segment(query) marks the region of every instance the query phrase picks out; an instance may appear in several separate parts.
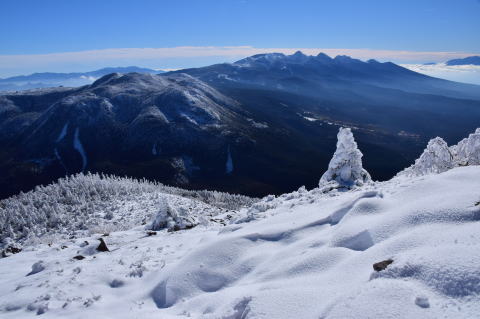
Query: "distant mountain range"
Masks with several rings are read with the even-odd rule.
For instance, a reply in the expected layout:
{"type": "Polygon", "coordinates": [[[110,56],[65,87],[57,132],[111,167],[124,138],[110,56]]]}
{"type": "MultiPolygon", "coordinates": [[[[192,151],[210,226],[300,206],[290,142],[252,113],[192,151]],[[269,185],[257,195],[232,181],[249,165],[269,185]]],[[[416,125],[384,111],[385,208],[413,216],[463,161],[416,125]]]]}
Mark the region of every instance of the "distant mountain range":
{"type": "Polygon", "coordinates": [[[276,53],[255,55],[236,62],[158,74],[135,73],[106,75],[91,84],[77,88],[54,88],[6,94],[0,97],[0,180],[1,198],[78,171],[92,171],[146,178],[184,187],[216,189],[258,196],[290,191],[304,185],[311,187],[318,183],[318,178],[326,169],[335,146],[339,126],[351,127],[364,154],[366,167],[374,179],[386,179],[413,163],[431,137],[442,136],[450,143],[455,143],[480,125],[480,87],[438,79],[411,71],[392,63],[382,63],[372,60],[364,62],[345,56],[331,58],[324,54],[309,57],[298,51],[293,56],[276,53]]]}
{"type": "Polygon", "coordinates": [[[453,59],[446,62],[446,65],[450,66],[461,65],[480,65],[480,56],[472,56],[468,57],[460,59],[453,59]]]}
{"type": "Polygon", "coordinates": [[[164,71],[157,71],[152,69],[131,66],[127,67],[110,67],[88,72],[66,73],[53,73],[49,72],[41,73],[36,73],[29,75],[23,75],[0,79],[0,91],[13,91],[60,86],[73,87],[90,84],[97,79],[105,75],[112,73],[128,73],[132,72],[145,73],[160,73],[164,71]]]}

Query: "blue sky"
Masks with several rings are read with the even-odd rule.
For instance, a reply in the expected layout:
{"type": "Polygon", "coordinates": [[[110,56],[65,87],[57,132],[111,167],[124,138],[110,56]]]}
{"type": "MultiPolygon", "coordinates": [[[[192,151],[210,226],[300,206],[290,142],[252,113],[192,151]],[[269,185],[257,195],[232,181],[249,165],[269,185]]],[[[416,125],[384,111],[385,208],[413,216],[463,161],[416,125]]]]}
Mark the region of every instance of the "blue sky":
{"type": "Polygon", "coordinates": [[[229,61],[259,50],[268,51],[272,49],[325,49],[364,50],[356,57],[363,58],[370,54],[374,58],[399,62],[425,62],[480,52],[480,0],[405,0],[401,1],[381,0],[338,0],[334,1],[312,0],[281,1],[263,0],[95,0],[0,0],[0,76],[31,71],[76,71],[104,66],[133,64],[159,68],[173,68],[202,65],[225,60],[229,61]],[[135,49],[148,48],[172,48],[183,47],[183,52],[171,50],[167,53],[146,55],[135,49]],[[133,49],[120,52],[107,54],[102,50],[120,48],[133,49]],[[210,52],[200,50],[210,46],[210,52]],[[220,53],[211,48],[223,48],[220,53]],[[66,51],[74,54],[60,55],[66,51]],[[422,55],[414,52],[428,52],[422,55]]]}

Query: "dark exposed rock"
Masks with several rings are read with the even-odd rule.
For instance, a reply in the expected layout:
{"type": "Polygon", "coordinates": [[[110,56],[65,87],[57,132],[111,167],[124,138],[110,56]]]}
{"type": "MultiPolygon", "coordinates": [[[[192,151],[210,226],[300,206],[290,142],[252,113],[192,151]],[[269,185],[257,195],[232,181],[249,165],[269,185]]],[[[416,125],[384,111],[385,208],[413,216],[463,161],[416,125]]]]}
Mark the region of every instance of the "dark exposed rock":
{"type": "Polygon", "coordinates": [[[109,233],[105,233],[101,236],[106,237],[110,235],[109,233]]]}
{"type": "Polygon", "coordinates": [[[222,219],[218,218],[211,218],[210,221],[222,224],[224,226],[226,226],[226,222],[222,219]]]}
{"type": "Polygon", "coordinates": [[[97,251],[104,252],[109,252],[109,250],[104,240],[102,239],[104,238],[99,238],[100,243],[98,247],[96,249],[97,251]]]}
{"type": "Polygon", "coordinates": [[[65,245],[63,245],[62,244],[61,249],[65,249],[69,247],[65,245]]]}
{"type": "Polygon", "coordinates": [[[2,258],[8,257],[9,256],[13,254],[16,254],[22,251],[22,248],[19,247],[14,245],[8,245],[2,252],[2,258]]]}
{"type": "Polygon", "coordinates": [[[389,259],[379,262],[373,264],[373,269],[378,272],[386,269],[393,261],[392,259],[389,259]]]}
{"type": "Polygon", "coordinates": [[[181,226],[176,224],[171,228],[168,229],[168,232],[174,232],[187,229],[187,230],[190,229],[194,228],[197,225],[193,224],[187,224],[182,227],[181,226]]]}
{"type": "Polygon", "coordinates": [[[155,231],[147,231],[147,235],[150,236],[158,235],[157,234],[157,232],[155,231]]]}
{"type": "Polygon", "coordinates": [[[115,279],[111,281],[109,285],[110,285],[111,288],[117,288],[121,287],[125,285],[125,282],[123,280],[115,279]]]}
{"type": "Polygon", "coordinates": [[[77,260],[81,260],[85,259],[85,257],[81,255],[76,255],[78,256],[74,256],[73,259],[77,260]]]}
{"type": "Polygon", "coordinates": [[[424,296],[418,296],[417,298],[416,296],[415,303],[416,305],[422,308],[429,308],[430,306],[429,300],[428,297],[424,296]]]}

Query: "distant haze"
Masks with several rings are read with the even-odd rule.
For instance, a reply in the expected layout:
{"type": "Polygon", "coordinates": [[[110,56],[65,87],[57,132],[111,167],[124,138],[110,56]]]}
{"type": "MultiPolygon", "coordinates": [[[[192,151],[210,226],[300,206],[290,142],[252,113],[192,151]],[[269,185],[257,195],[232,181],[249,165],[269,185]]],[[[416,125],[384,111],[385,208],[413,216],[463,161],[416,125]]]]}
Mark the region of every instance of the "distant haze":
{"type": "Polygon", "coordinates": [[[128,66],[133,65],[155,69],[176,69],[206,66],[211,64],[235,61],[254,54],[275,52],[291,54],[299,50],[311,56],[323,52],[333,57],[337,55],[346,55],[363,60],[374,59],[381,61],[391,61],[397,63],[419,64],[429,62],[444,62],[451,59],[468,57],[476,54],[468,52],[414,51],[337,48],[260,48],[248,46],[213,47],[195,46],[186,46],[182,47],[160,48],[137,48],[109,49],[41,54],[0,55],[0,78],[29,74],[37,72],[84,72],[109,66],[128,66]]]}
{"type": "Polygon", "coordinates": [[[480,85],[480,66],[476,65],[459,65],[449,66],[444,63],[425,65],[421,64],[402,64],[402,66],[414,71],[417,72],[429,75],[430,76],[441,78],[453,81],[476,84],[480,85]]]}

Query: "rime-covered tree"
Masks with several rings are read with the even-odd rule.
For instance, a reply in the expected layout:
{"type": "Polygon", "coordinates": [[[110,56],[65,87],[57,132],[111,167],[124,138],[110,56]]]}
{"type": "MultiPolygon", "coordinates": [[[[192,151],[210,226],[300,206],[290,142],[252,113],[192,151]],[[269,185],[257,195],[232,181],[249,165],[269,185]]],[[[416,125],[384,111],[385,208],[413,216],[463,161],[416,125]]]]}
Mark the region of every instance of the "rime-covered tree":
{"type": "Polygon", "coordinates": [[[320,187],[330,184],[335,187],[343,187],[350,188],[361,185],[372,180],[369,174],[362,166],[362,157],[363,155],[358,148],[350,128],[340,128],[337,137],[337,148],[329,164],[328,169],[321,178],[319,183],[320,187]]]}
{"type": "Polygon", "coordinates": [[[438,137],[430,140],[425,150],[412,166],[409,167],[396,175],[399,176],[418,176],[428,174],[436,174],[441,173],[458,166],[476,165],[480,165],[480,128],[477,128],[475,132],[471,134],[466,138],[462,140],[456,145],[449,147],[445,141],[438,137]]]}
{"type": "Polygon", "coordinates": [[[444,172],[454,167],[454,158],[446,142],[440,137],[435,138],[430,140],[426,148],[419,158],[415,162],[412,166],[399,173],[399,175],[410,176],[415,176],[429,174],[436,174],[444,172]]]}
{"type": "Polygon", "coordinates": [[[157,214],[150,225],[147,228],[151,230],[159,230],[163,229],[174,230],[178,230],[187,228],[191,228],[198,224],[198,221],[191,215],[185,212],[180,209],[176,209],[167,202],[163,202],[160,206],[160,208],[157,214]]]}
{"type": "Polygon", "coordinates": [[[480,128],[477,128],[475,132],[471,134],[466,138],[460,141],[458,144],[451,147],[451,150],[454,155],[455,159],[455,164],[459,166],[472,165],[480,165],[480,128]]]}

